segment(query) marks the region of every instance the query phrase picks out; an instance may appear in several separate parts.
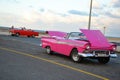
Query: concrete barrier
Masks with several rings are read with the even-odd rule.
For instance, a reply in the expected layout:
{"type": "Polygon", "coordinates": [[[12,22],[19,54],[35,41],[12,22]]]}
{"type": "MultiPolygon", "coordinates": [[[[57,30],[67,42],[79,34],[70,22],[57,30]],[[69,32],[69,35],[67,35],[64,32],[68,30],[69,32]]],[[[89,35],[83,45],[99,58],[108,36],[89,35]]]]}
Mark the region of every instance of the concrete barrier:
{"type": "Polygon", "coordinates": [[[120,52],[120,38],[111,37],[107,37],[108,41],[111,42],[115,43],[117,46],[117,47],[116,51],[119,52],[120,52]]]}
{"type": "Polygon", "coordinates": [[[0,30],[0,34],[5,35],[10,35],[9,32],[1,32],[0,30]]]}
{"type": "Polygon", "coordinates": [[[120,52],[120,46],[117,46],[117,50],[115,51],[120,52]]]}

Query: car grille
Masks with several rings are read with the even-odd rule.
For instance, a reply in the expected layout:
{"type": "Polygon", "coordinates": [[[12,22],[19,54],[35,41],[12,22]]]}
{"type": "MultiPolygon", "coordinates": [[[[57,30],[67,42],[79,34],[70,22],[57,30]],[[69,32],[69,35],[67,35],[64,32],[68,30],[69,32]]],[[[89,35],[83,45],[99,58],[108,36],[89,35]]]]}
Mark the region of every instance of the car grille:
{"type": "Polygon", "coordinates": [[[108,57],[110,55],[110,51],[106,50],[92,50],[94,51],[89,50],[85,50],[84,53],[88,54],[86,53],[90,54],[90,53],[94,55],[96,57],[108,57]]]}
{"type": "Polygon", "coordinates": [[[93,53],[98,54],[109,54],[111,52],[109,51],[93,51],[93,53]]]}

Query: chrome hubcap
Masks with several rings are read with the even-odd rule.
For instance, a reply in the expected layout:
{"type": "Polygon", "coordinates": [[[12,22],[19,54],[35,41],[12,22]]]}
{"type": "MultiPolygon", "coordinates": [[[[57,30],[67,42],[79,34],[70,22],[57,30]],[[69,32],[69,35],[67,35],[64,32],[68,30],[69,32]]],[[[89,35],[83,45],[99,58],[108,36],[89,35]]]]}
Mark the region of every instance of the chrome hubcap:
{"type": "Polygon", "coordinates": [[[74,61],[78,61],[79,59],[79,55],[77,54],[73,54],[72,58],[73,58],[74,61]]]}
{"type": "Polygon", "coordinates": [[[46,50],[49,55],[50,52],[50,48],[47,48],[46,50]]]}

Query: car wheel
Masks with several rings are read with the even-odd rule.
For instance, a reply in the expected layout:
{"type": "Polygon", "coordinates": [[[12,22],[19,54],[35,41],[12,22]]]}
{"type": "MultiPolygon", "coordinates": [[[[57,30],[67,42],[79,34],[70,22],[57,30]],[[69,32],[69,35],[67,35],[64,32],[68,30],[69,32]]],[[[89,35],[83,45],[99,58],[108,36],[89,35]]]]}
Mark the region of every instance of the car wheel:
{"type": "Polygon", "coordinates": [[[16,37],[19,37],[21,35],[18,33],[16,33],[16,37]]]}
{"type": "Polygon", "coordinates": [[[52,52],[50,47],[46,47],[46,53],[48,54],[52,54],[52,52]]]}
{"type": "Polygon", "coordinates": [[[101,57],[99,58],[98,59],[99,63],[105,64],[109,62],[110,58],[111,57],[101,57]]]}
{"type": "Polygon", "coordinates": [[[12,36],[13,36],[15,35],[11,32],[8,33],[12,36]]]}
{"type": "Polygon", "coordinates": [[[27,37],[30,38],[29,34],[27,37]]]}
{"type": "Polygon", "coordinates": [[[30,36],[33,38],[35,38],[35,35],[30,36]]]}
{"type": "Polygon", "coordinates": [[[14,34],[11,34],[11,36],[14,36],[14,34]]]}
{"type": "Polygon", "coordinates": [[[77,49],[73,49],[71,53],[71,59],[75,62],[81,62],[83,59],[83,57],[79,56],[78,53],[77,49]]]}

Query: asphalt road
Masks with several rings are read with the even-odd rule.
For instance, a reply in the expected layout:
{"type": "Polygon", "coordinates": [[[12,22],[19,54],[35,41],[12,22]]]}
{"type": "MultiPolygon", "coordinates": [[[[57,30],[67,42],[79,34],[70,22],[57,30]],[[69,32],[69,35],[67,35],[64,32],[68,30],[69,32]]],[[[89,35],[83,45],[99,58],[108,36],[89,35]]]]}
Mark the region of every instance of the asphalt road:
{"type": "Polygon", "coordinates": [[[57,54],[57,53],[53,55],[49,55],[45,53],[45,49],[44,49],[39,46],[40,42],[40,39],[38,38],[17,37],[13,37],[8,35],[0,35],[0,80],[120,80],[120,60],[120,56],[118,53],[118,58],[111,58],[111,61],[107,64],[101,64],[96,61],[97,60],[86,59],[81,63],[75,63],[70,60],[71,59],[67,57],[62,55],[57,54]]]}

